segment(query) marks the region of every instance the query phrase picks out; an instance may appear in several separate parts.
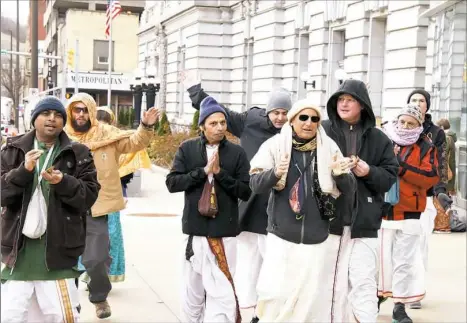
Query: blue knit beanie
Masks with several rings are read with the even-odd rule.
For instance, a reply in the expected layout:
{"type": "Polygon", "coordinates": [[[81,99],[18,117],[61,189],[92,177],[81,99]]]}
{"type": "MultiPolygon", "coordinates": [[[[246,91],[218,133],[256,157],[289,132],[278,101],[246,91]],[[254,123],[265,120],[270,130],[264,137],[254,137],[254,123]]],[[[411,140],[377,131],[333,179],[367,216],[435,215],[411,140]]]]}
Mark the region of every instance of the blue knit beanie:
{"type": "Polygon", "coordinates": [[[200,105],[200,111],[198,125],[199,125],[203,124],[206,119],[206,118],[215,113],[219,112],[224,114],[227,120],[227,114],[225,110],[219,104],[215,99],[209,96],[202,100],[202,101],[200,105]]]}
{"type": "Polygon", "coordinates": [[[35,120],[39,114],[45,111],[52,110],[59,112],[62,115],[65,126],[67,119],[67,114],[64,106],[61,101],[57,98],[53,96],[44,96],[46,97],[41,98],[36,104],[33,111],[32,112],[31,124],[34,125],[35,120]]]}

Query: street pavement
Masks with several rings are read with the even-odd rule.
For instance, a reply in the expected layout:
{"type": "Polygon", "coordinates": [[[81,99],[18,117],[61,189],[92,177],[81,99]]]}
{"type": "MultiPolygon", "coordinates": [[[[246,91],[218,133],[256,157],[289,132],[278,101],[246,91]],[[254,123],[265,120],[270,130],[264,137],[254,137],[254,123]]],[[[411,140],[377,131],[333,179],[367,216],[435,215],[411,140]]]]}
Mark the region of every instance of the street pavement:
{"type": "MultiPolygon", "coordinates": [[[[108,300],[112,308],[112,316],[104,321],[96,318],[94,308],[87,300],[87,293],[81,283],[80,292],[82,310],[81,315],[81,322],[181,322],[180,309],[180,281],[182,264],[184,253],[180,214],[183,208],[183,194],[170,194],[165,187],[165,172],[155,166],[152,170],[145,170],[136,175],[129,188],[129,200],[126,210],[122,212],[121,218],[124,236],[126,260],[126,281],[114,284],[108,300]]],[[[417,310],[407,309],[414,322],[466,322],[466,233],[461,233],[431,235],[430,250],[427,295],[423,303],[423,309],[417,310]]],[[[392,303],[389,299],[382,307],[378,322],[391,323],[392,303]]],[[[249,322],[252,316],[252,310],[242,311],[243,322],[249,322]]]]}

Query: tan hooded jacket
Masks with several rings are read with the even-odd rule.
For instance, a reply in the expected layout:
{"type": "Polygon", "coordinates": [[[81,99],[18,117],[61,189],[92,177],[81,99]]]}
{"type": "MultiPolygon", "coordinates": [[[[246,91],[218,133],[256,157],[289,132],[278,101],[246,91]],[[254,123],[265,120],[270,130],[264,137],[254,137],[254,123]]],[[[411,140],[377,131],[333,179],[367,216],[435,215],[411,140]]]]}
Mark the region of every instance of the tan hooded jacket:
{"type": "Polygon", "coordinates": [[[99,123],[96,117],[97,113],[97,106],[92,96],[86,93],[78,93],[70,99],[66,109],[69,122],[65,125],[65,131],[70,139],[86,145],[92,152],[98,176],[98,180],[101,186],[97,201],[92,208],[92,214],[94,217],[101,216],[124,209],[125,205],[123,197],[119,173],[119,159],[121,154],[136,152],[147,147],[153,135],[153,128],[148,129],[140,125],[136,131],[123,131],[113,126],[99,123]],[[72,108],[79,102],[84,103],[88,108],[91,127],[86,133],[82,133],[76,132],[72,126],[72,108]]]}

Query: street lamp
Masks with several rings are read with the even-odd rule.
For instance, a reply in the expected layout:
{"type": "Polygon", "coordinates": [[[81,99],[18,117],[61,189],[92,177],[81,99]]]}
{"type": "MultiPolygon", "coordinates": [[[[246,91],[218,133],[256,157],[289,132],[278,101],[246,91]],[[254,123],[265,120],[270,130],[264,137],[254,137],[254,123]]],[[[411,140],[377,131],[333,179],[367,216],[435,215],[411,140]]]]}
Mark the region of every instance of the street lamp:
{"type": "Polygon", "coordinates": [[[130,83],[130,90],[132,91],[133,97],[133,102],[135,113],[135,118],[133,124],[133,128],[137,128],[139,126],[141,118],[141,111],[143,91],[142,82],[142,75],[141,71],[138,69],[134,71],[132,80],[130,83]]]}

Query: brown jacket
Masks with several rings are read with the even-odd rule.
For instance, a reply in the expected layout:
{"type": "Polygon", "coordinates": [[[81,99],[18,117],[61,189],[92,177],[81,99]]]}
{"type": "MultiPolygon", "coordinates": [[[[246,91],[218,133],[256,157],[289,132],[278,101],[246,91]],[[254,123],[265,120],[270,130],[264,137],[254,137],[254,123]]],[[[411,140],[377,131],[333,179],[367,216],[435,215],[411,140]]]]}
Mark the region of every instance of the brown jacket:
{"type": "Polygon", "coordinates": [[[85,93],[78,93],[71,98],[67,107],[68,122],[65,128],[65,130],[71,139],[86,145],[92,152],[98,175],[98,180],[101,185],[101,189],[98,198],[91,211],[94,217],[101,216],[124,209],[125,205],[123,197],[119,173],[119,159],[121,154],[136,152],[140,151],[148,146],[153,135],[153,128],[145,127],[141,124],[136,131],[124,131],[110,125],[103,124],[98,122],[96,117],[97,111],[97,106],[93,98],[89,95],[85,93]],[[75,131],[72,126],[72,118],[71,111],[73,107],[77,102],[83,102],[88,108],[91,125],[91,127],[87,133],[80,133],[75,131]]]}

